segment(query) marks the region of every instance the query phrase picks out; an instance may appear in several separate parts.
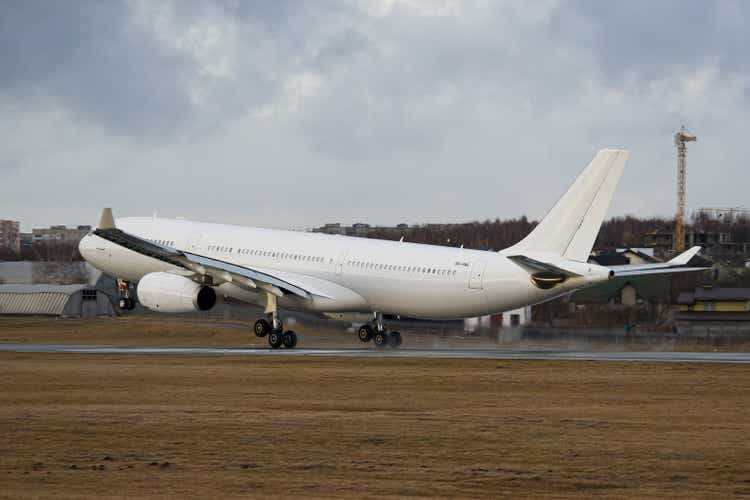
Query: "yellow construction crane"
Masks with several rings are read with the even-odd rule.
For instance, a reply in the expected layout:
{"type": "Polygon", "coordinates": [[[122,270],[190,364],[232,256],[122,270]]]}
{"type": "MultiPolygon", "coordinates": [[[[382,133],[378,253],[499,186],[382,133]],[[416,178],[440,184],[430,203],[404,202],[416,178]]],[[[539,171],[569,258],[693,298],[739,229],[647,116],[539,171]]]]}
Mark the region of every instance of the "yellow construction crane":
{"type": "Polygon", "coordinates": [[[677,148],[678,166],[677,205],[677,210],[675,220],[675,228],[674,247],[677,254],[682,253],[685,249],[685,191],[687,142],[697,141],[697,137],[686,133],[684,124],[674,137],[675,144],[677,148]]]}

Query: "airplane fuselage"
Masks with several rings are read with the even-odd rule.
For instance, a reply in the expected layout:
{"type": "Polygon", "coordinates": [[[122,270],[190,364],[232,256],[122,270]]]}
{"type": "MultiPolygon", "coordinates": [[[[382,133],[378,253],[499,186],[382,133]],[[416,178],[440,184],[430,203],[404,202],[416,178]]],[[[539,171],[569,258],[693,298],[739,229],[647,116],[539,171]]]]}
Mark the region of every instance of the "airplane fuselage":
{"type": "MultiPolygon", "coordinates": [[[[460,318],[506,311],[551,299],[608,278],[609,270],[592,264],[578,263],[581,275],[546,291],[531,283],[529,272],[507,258],[508,251],[495,252],[313,233],[267,229],[169,219],[132,217],[117,219],[117,227],[128,233],[180,250],[260,271],[268,271],[277,276],[303,276],[312,289],[320,291],[309,300],[290,294],[278,299],[281,307],[322,312],[379,312],[427,319],[460,318]]],[[[107,274],[136,282],[151,272],[181,272],[175,266],[117,245],[90,233],[80,244],[81,251],[86,260],[107,274]]],[[[243,301],[263,305],[265,298],[263,291],[238,286],[230,280],[217,286],[216,293],[243,301]]],[[[560,256],[545,254],[546,261],[553,261],[560,256]]]]}

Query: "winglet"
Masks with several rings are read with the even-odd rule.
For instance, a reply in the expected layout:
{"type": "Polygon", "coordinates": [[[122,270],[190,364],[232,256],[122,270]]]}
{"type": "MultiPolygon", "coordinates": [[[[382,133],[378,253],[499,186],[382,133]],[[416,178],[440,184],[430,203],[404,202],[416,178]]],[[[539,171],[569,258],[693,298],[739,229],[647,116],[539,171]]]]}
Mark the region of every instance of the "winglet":
{"type": "Polygon", "coordinates": [[[687,265],[688,263],[702,248],[701,246],[694,246],[686,251],[678,255],[669,261],[667,261],[671,264],[676,265],[687,265]]]}
{"type": "Polygon", "coordinates": [[[114,229],[115,225],[113,216],[111,208],[104,208],[99,222],[98,229],[114,229]]]}

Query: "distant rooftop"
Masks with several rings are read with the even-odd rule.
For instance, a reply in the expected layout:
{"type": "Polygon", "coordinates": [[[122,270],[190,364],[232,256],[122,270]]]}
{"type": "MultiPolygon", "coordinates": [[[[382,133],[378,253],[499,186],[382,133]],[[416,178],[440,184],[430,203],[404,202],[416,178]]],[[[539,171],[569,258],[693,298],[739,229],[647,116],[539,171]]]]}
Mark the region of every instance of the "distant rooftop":
{"type": "Polygon", "coordinates": [[[698,301],[705,302],[728,301],[737,301],[739,302],[750,301],[750,288],[725,288],[703,287],[697,288],[691,292],[683,292],[679,294],[678,300],[678,304],[691,305],[698,301]]]}

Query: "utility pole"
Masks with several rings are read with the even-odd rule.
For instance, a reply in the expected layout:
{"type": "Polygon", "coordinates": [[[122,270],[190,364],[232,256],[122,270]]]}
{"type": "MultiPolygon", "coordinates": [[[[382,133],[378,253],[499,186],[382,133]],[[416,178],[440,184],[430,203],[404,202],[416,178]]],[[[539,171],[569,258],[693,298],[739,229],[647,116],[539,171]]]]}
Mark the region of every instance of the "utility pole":
{"type": "Polygon", "coordinates": [[[685,216],[686,170],[687,142],[697,141],[697,137],[687,134],[683,125],[680,130],[674,137],[675,145],[677,148],[678,168],[677,185],[677,210],[675,220],[674,247],[677,254],[682,253],[685,249],[685,216]]]}

